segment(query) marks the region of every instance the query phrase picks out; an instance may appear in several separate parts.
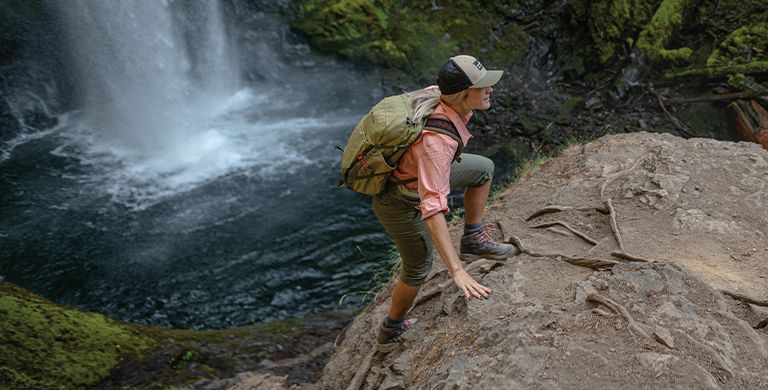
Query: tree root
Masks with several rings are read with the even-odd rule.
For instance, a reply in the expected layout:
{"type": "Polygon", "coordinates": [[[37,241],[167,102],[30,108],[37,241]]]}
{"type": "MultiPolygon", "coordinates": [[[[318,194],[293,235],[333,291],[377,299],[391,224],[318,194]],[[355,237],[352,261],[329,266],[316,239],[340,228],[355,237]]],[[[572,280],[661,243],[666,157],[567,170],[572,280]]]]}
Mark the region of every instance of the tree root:
{"type": "Polygon", "coordinates": [[[625,319],[627,321],[629,328],[633,330],[643,338],[650,338],[633,318],[625,307],[608,298],[596,293],[592,293],[587,296],[586,300],[592,302],[603,304],[625,319]]]}
{"type": "Polygon", "coordinates": [[[352,379],[346,390],[358,390],[362,387],[363,382],[371,368],[373,359],[377,352],[376,348],[372,348],[372,349],[359,367],[352,379]]]}
{"type": "Polygon", "coordinates": [[[615,257],[630,261],[639,262],[654,262],[647,259],[632,255],[622,251],[614,251],[610,253],[610,255],[615,257]]]}
{"type": "Polygon", "coordinates": [[[521,252],[533,257],[544,257],[556,259],[567,262],[574,265],[599,270],[610,268],[619,263],[617,261],[585,258],[572,256],[559,253],[551,253],[547,254],[534,252],[529,250],[523,246],[521,240],[515,236],[513,234],[508,241],[518,247],[521,252]]]}
{"type": "Polygon", "coordinates": [[[611,197],[604,202],[609,211],[612,231],[614,236],[621,251],[624,251],[624,244],[620,234],[616,218],[616,212],[612,204],[611,197]]]}
{"type": "Polygon", "coordinates": [[[642,156],[629,168],[625,170],[616,173],[607,178],[602,185],[600,191],[600,199],[605,199],[604,193],[608,185],[617,178],[623,175],[635,170],[640,164],[644,162],[647,157],[652,156],[652,152],[642,156]]]}
{"type": "Polygon", "coordinates": [[[768,300],[760,300],[747,296],[733,292],[725,290],[719,290],[725,295],[727,295],[739,301],[758,306],[764,307],[768,307],[768,300]]]}
{"type": "Polygon", "coordinates": [[[719,367],[715,367],[721,369],[732,377],[736,374],[732,371],[729,367],[723,360],[715,349],[701,342],[685,332],[675,332],[682,335],[687,341],[696,346],[700,348],[709,355],[712,361],[716,362],[719,367]]]}
{"type": "Polygon", "coordinates": [[[529,221],[533,219],[542,215],[551,213],[564,211],[573,209],[569,206],[550,205],[542,208],[538,210],[529,216],[525,221],[529,221]]]}
{"type": "Polygon", "coordinates": [[[722,94],[707,96],[702,96],[691,98],[670,99],[666,99],[667,104],[680,104],[700,102],[721,101],[728,101],[744,99],[751,99],[764,96],[768,96],[768,90],[759,90],[757,91],[745,91],[736,93],[722,94]]]}
{"type": "Polygon", "coordinates": [[[763,328],[768,327],[768,317],[767,317],[761,321],[756,325],[752,328],[756,329],[760,329],[763,328]]]}
{"type": "Polygon", "coordinates": [[[565,228],[577,236],[581,238],[589,243],[593,245],[597,245],[598,241],[592,238],[586,234],[575,228],[563,221],[558,220],[558,221],[544,223],[537,225],[531,227],[534,228],[545,228],[550,227],[555,225],[559,225],[565,228]]]}
{"type": "Polygon", "coordinates": [[[571,236],[571,234],[569,232],[555,228],[556,227],[550,227],[545,230],[550,231],[557,234],[565,236],[571,236]]]}
{"type": "MultiPolygon", "coordinates": [[[[477,271],[482,274],[488,273],[494,268],[504,263],[499,261],[484,259],[480,259],[471,263],[465,267],[465,271],[470,274],[471,274],[477,271]]],[[[445,291],[447,289],[453,284],[453,279],[450,278],[435,287],[425,292],[416,299],[411,309],[416,306],[445,291]]]]}

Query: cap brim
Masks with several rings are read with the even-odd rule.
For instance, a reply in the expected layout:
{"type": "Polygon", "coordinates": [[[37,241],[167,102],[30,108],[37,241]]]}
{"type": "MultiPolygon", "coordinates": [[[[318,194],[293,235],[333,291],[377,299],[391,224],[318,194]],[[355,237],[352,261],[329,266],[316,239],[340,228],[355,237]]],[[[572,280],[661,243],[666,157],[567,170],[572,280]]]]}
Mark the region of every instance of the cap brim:
{"type": "Polygon", "coordinates": [[[485,76],[472,85],[470,88],[482,88],[492,86],[498,82],[502,76],[504,72],[501,70],[488,70],[485,76]]]}

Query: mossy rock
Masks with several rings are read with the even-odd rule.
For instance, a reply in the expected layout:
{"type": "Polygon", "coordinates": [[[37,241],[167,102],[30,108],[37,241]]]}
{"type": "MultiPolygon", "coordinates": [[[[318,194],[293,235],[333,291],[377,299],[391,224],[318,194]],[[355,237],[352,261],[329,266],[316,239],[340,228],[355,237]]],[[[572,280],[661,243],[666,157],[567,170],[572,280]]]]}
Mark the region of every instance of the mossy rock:
{"type": "Polygon", "coordinates": [[[672,49],[666,47],[676,32],[678,32],[683,25],[686,15],[696,3],[692,0],[663,0],[654,14],[650,22],[643,30],[640,34],[637,40],[637,48],[642,52],[647,55],[650,60],[654,62],[663,62],[675,64],[684,64],[689,63],[693,50],[687,47],[672,49]]]}
{"type": "Polygon", "coordinates": [[[428,2],[415,3],[402,1],[345,0],[338,1],[324,0],[294,1],[297,15],[291,26],[305,34],[313,47],[324,52],[333,53],[363,64],[375,64],[416,78],[420,81],[434,81],[434,75],[441,64],[450,56],[462,53],[473,55],[481,59],[489,67],[505,67],[521,63],[528,46],[528,35],[517,25],[504,20],[504,16],[485,3],[475,0],[455,1],[449,6],[435,8],[428,2]]]}
{"type": "Polygon", "coordinates": [[[707,66],[713,67],[718,66],[725,66],[741,64],[747,64],[753,62],[768,61],[768,23],[762,23],[754,25],[744,26],[729,34],[712,53],[706,61],[707,66]]]}
{"type": "Polygon", "coordinates": [[[139,327],[122,324],[100,314],[83,312],[53,303],[5,282],[0,281],[0,332],[2,339],[0,346],[0,368],[5,375],[0,376],[1,380],[12,380],[10,373],[21,373],[35,385],[50,386],[63,389],[80,388],[97,383],[104,377],[124,358],[140,358],[153,349],[157,342],[142,333],[139,327]]]}

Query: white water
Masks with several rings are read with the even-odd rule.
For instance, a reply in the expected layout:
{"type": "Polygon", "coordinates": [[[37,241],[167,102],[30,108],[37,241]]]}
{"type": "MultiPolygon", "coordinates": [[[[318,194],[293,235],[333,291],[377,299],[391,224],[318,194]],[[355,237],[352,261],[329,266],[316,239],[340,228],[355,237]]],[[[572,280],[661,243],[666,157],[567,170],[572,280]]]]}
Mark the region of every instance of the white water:
{"type": "MultiPolygon", "coordinates": [[[[288,174],[313,160],[295,148],[295,136],[306,130],[334,126],[349,127],[355,118],[337,118],[330,119],[301,117],[300,104],[305,98],[289,92],[292,86],[277,84],[285,80],[265,81],[264,85],[241,89],[236,48],[224,27],[222,10],[218,1],[172,2],[156,0],[124,0],[118,1],[60,0],[57,5],[67,27],[73,57],[83,89],[83,108],[61,135],[64,140],[53,154],[77,159],[89,168],[89,176],[76,179],[108,194],[115,201],[136,209],[143,209],[166,197],[188,190],[228,173],[244,170],[267,178],[274,173],[288,174]]],[[[275,55],[265,46],[262,55],[275,65],[275,55]]]]}

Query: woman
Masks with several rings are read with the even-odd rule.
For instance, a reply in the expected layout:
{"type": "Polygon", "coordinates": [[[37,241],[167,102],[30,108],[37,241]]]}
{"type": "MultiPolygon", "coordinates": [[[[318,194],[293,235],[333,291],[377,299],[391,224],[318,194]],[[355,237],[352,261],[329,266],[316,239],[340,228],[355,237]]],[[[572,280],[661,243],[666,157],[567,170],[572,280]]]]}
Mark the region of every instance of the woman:
{"type": "MultiPolygon", "coordinates": [[[[402,260],[402,270],[393,292],[391,309],[380,328],[377,338],[377,349],[385,353],[394,349],[405,331],[414,321],[404,320],[431,268],[433,250],[435,246],[456,285],[466,298],[488,298],[492,291],[476,281],[465,271],[453,246],[444,214],[448,212],[447,197],[452,188],[465,188],[465,225],[460,247],[461,260],[469,261],[479,258],[504,259],[517,253],[514,245],[495,242],[481,220],[489,193],[493,171],[493,162],[483,156],[463,154],[454,163],[454,155],[459,147],[458,140],[446,134],[425,129],[420,137],[408,149],[398,162],[397,170],[392,174],[394,178],[380,194],[373,198],[373,209],[378,219],[395,241],[402,260]]],[[[487,71],[476,58],[466,55],[459,55],[448,60],[442,67],[437,78],[437,85],[408,93],[409,103],[413,106],[417,122],[425,118],[441,118],[454,127],[464,145],[472,136],[465,126],[475,110],[486,110],[490,108],[490,95],[503,72],[496,70],[487,71]]]]}

